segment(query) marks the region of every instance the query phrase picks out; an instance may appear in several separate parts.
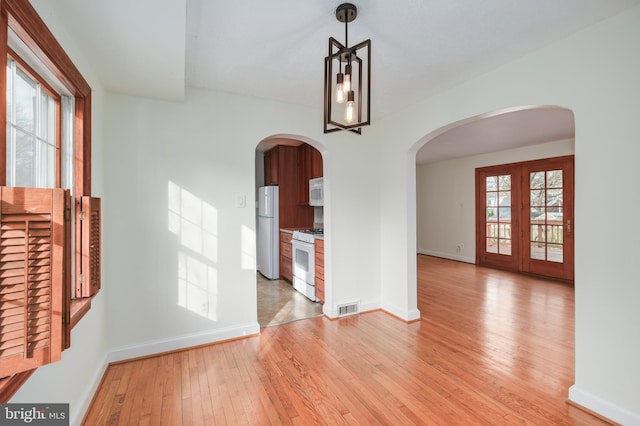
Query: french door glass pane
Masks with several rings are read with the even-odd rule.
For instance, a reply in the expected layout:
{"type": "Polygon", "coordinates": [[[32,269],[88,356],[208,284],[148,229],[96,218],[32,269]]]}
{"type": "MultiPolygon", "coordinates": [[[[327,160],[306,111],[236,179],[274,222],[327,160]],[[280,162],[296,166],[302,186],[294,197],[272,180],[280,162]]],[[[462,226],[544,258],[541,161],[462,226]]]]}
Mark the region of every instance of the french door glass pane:
{"type": "Polygon", "coordinates": [[[507,255],[511,255],[511,240],[509,239],[499,239],[499,254],[507,255]]]}
{"type": "Polygon", "coordinates": [[[563,261],[563,246],[560,244],[548,244],[547,249],[547,260],[551,262],[555,262],[562,263],[563,261]]]}
{"type": "Polygon", "coordinates": [[[498,199],[498,205],[501,206],[511,206],[511,191],[506,190],[508,191],[503,191],[499,192],[500,196],[498,199]]]}
{"type": "Polygon", "coordinates": [[[562,206],[562,189],[548,189],[546,192],[546,205],[551,207],[556,206],[562,206]]]}
{"type": "Polygon", "coordinates": [[[553,170],[547,172],[547,188],[562,188],[563,186],[563,179],[562,170],[553,170]]]}
{"type": "Polygon", "coordinates": [[[511,176],[509,175],[503,175],[498,177],[499,184],[499,188],[497,188],[501,191],[506,191],[511,189],[511,176]]]}
{"type": "Polygon", "coordinates": [[[532,259],[541,260],[545,260],[545,248],[546,248],[544,243],[531,243],[531,251],[530,249],[531,257],[532,259]]]}
{"type": "Polygon", "coordinates": [[[533,189],[538,189],[545,188],[545,176],[544,172],[532,172],[530,175],[530,188],[533,189]]]}
{"type": "Polygon", "coordinates": [[[498,228],[499,228],[499,238],[504,239],[510,239],[511,237],[511,225],[509,224],[500,224],[498,228]]]}
{"type": "Polygon", "coordinates": [[[498,252],[498,239],[496,238],[486,238],[486,250],[488,253],[492,253],[497,254],[498,252]]]}
{"type": "Polygon", "coordinates": [[[544,213],[544,209],[543,208],[531,206],[530,211],[530,220],[532,220],[532,221],[540,217],[544,213]]]}
{"type": "Polygon", "coordinates": [[[486,180],[486,191],[496,191],[498,187],[497,184],[497,177],[495,176],[491,176],[493,177],[487,177],[486,180]]]}
{"type": "Polygon", "coordinates": [[[530,206],[545,206],[545,191],[543,190],[531,190],[530,193],[530,206]]]}

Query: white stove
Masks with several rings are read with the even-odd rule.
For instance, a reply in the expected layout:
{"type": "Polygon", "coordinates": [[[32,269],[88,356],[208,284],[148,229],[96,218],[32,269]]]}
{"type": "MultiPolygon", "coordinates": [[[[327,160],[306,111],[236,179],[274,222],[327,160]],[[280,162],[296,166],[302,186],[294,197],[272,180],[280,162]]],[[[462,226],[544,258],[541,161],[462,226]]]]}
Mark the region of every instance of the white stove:
{"type": "Polygon", "coordinates": [[[293,287],[298,291],[314,302],[318,300],[315,295],[315,236],[323,236],[323,229],[310,229],[308,230],[299,230],[293,232],[292,241],[292,252],[293,287]]]}

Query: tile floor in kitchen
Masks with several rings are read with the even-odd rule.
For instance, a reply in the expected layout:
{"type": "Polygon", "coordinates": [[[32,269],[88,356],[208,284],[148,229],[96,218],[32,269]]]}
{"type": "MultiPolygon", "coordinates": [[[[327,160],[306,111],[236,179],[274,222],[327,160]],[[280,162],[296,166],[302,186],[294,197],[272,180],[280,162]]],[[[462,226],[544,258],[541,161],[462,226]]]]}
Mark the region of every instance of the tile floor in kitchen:
{"type": "Polygon", "coordinates": [[[322,305],[311,301],[294,289],[290,283],[284,280],[268,280],[259,273],[257,273],[257,287],[258,321],[261,327],[269,326],[322,315],[322,305]]]}

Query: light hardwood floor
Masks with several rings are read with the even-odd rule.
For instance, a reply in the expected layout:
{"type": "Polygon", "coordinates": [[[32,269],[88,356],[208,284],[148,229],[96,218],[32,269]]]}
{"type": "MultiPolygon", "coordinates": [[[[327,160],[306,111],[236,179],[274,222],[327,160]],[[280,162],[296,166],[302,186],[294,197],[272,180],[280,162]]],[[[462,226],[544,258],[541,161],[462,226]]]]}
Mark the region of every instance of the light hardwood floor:
{"type": "Polygon", "coordinates": [[[262,329],[260,336],[213,345],[110,366],[85,420],[86,425],[106,425],[319,424],[358,424],[501,425],[522,424],[545,425],[600,425],[604,422],[566,403],[567,392],[574,379],[574,296],[572,286],[425,256],[418,256],[418,297],[422,320],[408,324],[380,311],[335,320],[319,317],[262,329]]]}

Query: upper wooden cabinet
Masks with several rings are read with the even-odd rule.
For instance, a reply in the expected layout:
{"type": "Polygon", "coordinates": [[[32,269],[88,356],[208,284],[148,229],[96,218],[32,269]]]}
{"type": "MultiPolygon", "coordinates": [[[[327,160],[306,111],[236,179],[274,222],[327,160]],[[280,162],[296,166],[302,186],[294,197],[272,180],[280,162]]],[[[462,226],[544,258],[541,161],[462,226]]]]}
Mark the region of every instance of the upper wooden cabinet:
{"type": "Polygon", "coordinates": [[[300,177],[299,152],[299,147],[283,145],[278,145],[265,153],[265,185],[277,185],[279,188],[279,224],[280,228],[308,228],[313,226],[313,209],[307,205],[301,205],[299,199],[301,186],[308,186],[308,181],[302,181],[300,177]]]}
{"type": "Polygon", "coordinates": [[[321,153],[313,147],[309,147],[311,148],[311,173],[310,178],[317,178],[323,176],[323,161],[321,153]]]}
{"type": "Polygon", "coordinates": [[[322,157],[319,151],[307,144],[303,144],[298,147],[298,161],[299,165],[298,174],[298,180],[299,184],[298,193],[298,199],[300,204],[309,204],[309,180],[318,177],[322,177],[323,168],[322,157]]]}
{"type": "Polygon", "coordinates": [[[265,185],[269,186],[278,184],[278,177],[279,155],[280,152],[279,147],[277,147],[265,152],[264,160],[265,185]]]}

